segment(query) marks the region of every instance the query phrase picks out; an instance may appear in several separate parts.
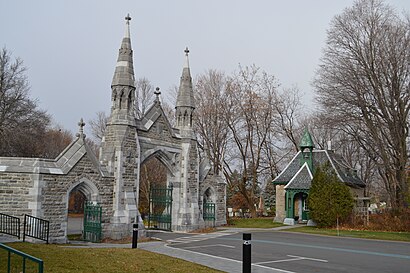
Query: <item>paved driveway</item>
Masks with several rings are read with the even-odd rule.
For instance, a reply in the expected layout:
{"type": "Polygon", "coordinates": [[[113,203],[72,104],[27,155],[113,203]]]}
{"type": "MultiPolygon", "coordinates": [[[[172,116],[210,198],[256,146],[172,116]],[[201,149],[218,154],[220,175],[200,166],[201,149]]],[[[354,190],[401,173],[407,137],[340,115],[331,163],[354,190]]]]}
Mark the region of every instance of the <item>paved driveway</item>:
{"type": "MultiPolygon", "coordinates": [[[[333,237],[312,235],[279,231],[265,231],[252,231],[252,268],[275,272],[394,272],[410,272],[410,243],[357,239],[342,237],[333,237]]],[[[214,234],[197,235],[187,234],[156,234],[159,238],[163,237],[168,243],[168,247],[184,250],[185,253],[200,254],[209,258],[215,257],[216,260],[221,260],[241,262],[242,258],[242,232],[229,230],[224,232],[220,231],[214,234]]]]}

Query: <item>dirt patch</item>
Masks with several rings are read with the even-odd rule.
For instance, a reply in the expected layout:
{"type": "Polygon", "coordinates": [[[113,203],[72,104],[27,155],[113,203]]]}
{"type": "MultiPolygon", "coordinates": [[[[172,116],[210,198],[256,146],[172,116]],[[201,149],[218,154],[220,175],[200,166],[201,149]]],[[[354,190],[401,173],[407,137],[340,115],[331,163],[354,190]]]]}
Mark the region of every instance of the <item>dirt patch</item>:
{"type": "Polygon", "coordinates": [[[199,229],[189,232],[190,233],[209,233],[216,232],[216,228],[212,227],[206,227],[208,228],[199,229]]]}
{"type": "MultiPolygon", "coordinates": [[[[102,243],[117,244],[131,244],[132,242],[132,237],[129,237],[118,240],[115,240],[108,238],[103,239],[102,242],[102,243]]],[[[138,243],[154,241],[159,241],[154,239],[146,237],[143,237],[138,239],[138,243]]]]}

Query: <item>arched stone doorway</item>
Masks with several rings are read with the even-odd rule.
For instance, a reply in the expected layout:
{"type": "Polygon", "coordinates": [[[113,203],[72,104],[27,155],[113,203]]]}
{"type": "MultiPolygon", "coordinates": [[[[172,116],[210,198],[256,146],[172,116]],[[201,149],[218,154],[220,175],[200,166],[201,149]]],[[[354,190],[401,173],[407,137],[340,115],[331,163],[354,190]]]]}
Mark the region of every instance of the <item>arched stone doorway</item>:
{"type": "Polygon", "coordinates": [[[97,203],[99,200],[99,192],[97,187],[91,181],[86,178],[82,178],[80,181],[73,183],[67,192],[67,221],[66,236],[70,235],[75,239],[80,239],[83,233],[84,215],[84,206],[86,202],[93,202],[97,203]]]}
{"type": "Polygon", "coordinates": [[[140,171],[139,200],[139,211],[144,222],[146,222],[149,213],[150,205],[149,199],[150,195],[150,189],[153,187],[160,187],[164,188],[167,187],[167,174],[168,172],[166,167],[154,154],[144,161],[141,165],[140,171]]]}

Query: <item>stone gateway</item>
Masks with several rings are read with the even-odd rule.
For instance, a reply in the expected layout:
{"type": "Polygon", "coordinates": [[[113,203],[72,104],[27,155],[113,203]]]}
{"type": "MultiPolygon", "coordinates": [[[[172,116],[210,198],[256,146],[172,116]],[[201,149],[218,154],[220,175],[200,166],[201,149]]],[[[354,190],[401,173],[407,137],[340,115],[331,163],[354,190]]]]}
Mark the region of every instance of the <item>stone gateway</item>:
{"type": "Polygon", "coordinates": [[[0,157],[0,212],[22,218],[27,214],[50,221],[50,242],[67,242],[68,209],[70,192],[79,191],[84,195],[87,202],[98,203],[102,209],[101,224],[103,238],[119,239],[131,236],[133,223],[138,223],[142,230],[143,224],[138,209],[140,165],[155,156],[167,169],[167,186],[172,186],[172,203],[171,230],[187,232],[205,227],[204,214],[205,203],[212,203],[215,225],[226,224],[226,181],[220,176],[214,174],[208,160],[200,158],[196,137],[193,128],[193,120],[195,105],[188,56],[189,50],[185,49],[185,59],[175,109],[177,127],[173,128],[165,114],[160,102],[160,93],[157,88],[155,102],[141,119],[136,118],[136,93],[133,65],[133,54],[130,35],[130,19],[127,15],[125,34],[120,47],[111,87],[111,112],[100,148],[99,159],[87,144],[83,131],[84,121],[79,121],[79,132],[75,140],[55,159],[27,158],[10,158],[0,157]]]}

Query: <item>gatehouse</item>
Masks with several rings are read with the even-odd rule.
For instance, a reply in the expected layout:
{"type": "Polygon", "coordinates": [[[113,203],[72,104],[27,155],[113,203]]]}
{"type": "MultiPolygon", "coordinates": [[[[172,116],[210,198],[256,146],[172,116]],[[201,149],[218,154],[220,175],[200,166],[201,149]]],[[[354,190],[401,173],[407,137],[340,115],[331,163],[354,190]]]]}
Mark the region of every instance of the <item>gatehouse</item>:
{"type": "Polygon", "coordinates": [[[84,235],[94,242],[104,238],[121,239],[131,236],[133,223],[138,223],[142,235],[144,227],[143,220],[138,210],[140,166],[154,157],[165,166],[167,176],[165,188],[159,189],[151,189],[150,204],[152,210],[148,216],[150,227],[186,232],[202,228],[208,225],[221,225],[226,223],[226,182],[222,176],[214,174],[208,160],[200,157],[195,133],[193,129],[193,117],[195,113],[194,96],[188,56],[189,50],[185,48],[185,56],[175,109],[176,124],[173,128],[162,107],[158,88],[155,93],[155,101],[142,118],[136,116],[136,89],[130,31],[130,18],[126,16],[125,34],[122,40],[111,86],[111,110],[105,133],[103,137],[98,158],[87,144],[83,119],[79,123],[79,131],[74,141],[55,159],[0,157],[0,213],[22,218],[26,214],[50,221],[50,242],[67,242],[67,234],[69,198],[72,192],[79,192],[86,202],[84,206],[84,235]]]}

